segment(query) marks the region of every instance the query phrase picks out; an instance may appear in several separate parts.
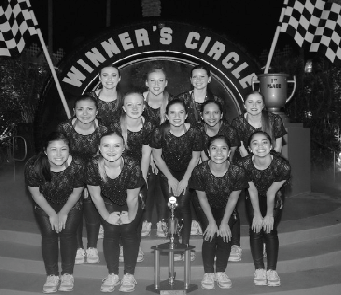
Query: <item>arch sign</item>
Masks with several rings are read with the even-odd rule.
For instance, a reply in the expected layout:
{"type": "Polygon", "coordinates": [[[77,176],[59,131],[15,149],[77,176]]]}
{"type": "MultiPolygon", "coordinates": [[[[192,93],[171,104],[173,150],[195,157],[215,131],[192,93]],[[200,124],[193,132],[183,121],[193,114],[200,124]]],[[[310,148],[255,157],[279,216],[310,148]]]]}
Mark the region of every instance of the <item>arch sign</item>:
{"type": "MultiPolygon", "coordinates": [[[[131,24],[116,28],[110,28],[100,33],[84,43],[70,55],[65,58],[59,66],[59,80],[71,111],[73,99],[86,91],[94,89],[98,83],[97,76],[100,68],[109,64],[116,64],[121,70],[122,78],[120,83],[124,89],[130,86],[144,88],[144,78],[142,73],[148,63],[156,61],[163,63],[168,67],[168,91],[174,95],[190,89],[189,79],[190,69],[195,64],[202,63],[209,65],[212,71],[212,82],[211,89],[213,93],[218,92],[219,96],[223,96],[231,107],[231,117],[238,114],[245,94],[251,90],[251,80],[258,68],[254,60],[236,45],[224,37],[207,29],[186,23],[155,19],[131,24]],[[136,76],[139,72],[141,77],[136,76]]],[[[53,130],[58,123],[66,119],[66,115],[52,78],[48,83],[41,100],[39,116],[37,120],[38,126],[38,141],[41,136],[53,130]]]]}

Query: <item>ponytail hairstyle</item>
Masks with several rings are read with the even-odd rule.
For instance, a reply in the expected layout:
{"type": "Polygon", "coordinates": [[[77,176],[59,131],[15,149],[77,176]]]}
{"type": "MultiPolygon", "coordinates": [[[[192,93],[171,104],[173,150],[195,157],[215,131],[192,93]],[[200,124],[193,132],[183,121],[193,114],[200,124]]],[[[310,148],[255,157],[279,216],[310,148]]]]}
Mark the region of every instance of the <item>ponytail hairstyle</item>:
{"type": "MultiPolygon", "coordinates": [[[[105,170],[105,163],[104,165],[105,160],[99,151],[98,165],[98,169],[101,179],[105,182],[107,182],[108,178],[108,177],[105,170]]],[[[122,134],[116,130],[114,131],[110,131],[104,134],[100,137],[100,144],[102,139],[103,138],[107,136],[117,135],[118,136],[122,139],[124,146],[125,144],[125,142],[123,137],[122,134]]]]}
{"type": "MultiPolygon", "coordinates": [[[[128,133],[127,128],[126,118],[126,114],[123,110],[121,113],[120,120],[120,125],[122,134],[121,135],[123,138],[125,143],[125,147],[128,151],[129,148],[128,146],[128,142],[127,133],[128,133]]],[[[142,94],[140,92],[136,91],[130,91],[125,94],[122,100],[122,108],[123,108],[125,100],[126,97],[133,94],[137,94],[136,95],[141,97],[142,103],[143,105],[144,101],[144,98],[142,94]]],[[[142,117],[141,118],[142,124],[144,123],[142,117]]]]}
{"type": "MultiPolygon", "coordinates": [[[[197,65],[191,69],[191,74],[190,78],[192,78],[193,74],[193,71],[199,69],[205,70],[209,78],[211,77],[211,72],[208,66],[207,66],[203,64],[199,64],[197,65]]],[[[197,122],[199,118],[199,116],[196,106],[195,105],[194,96],[193,99],[191,99],[190,107],[193,109],[196,120],[197,122]]],[[[207,84],[206,94],[207,100],[214,100],[214,97],[208,85],[207,84]]]]}
{"type": "Polygon", "coordinates": [[[55,141],[61,140],[64,141],[69,147],[69,141],[67,137],[62,133],[58,132],[52,132],[46,137],[44,142],[43,144],[43,148],[36,157],[35,161],[34,162],[34,170],[40,178],[44,179],[47,182],[51,182],[51,167],[46,152],[47,149],[50,144],[51,143],[55,141]]]}
{"type": "Polygon", "coordinates": [[[273,131],[273,127],[270,122],[269,117],[269,113],[266,107],[265,102],[264,96],[259,92],[257,91],[251,91],[246,97],[245,102],[249,96],[252,95],[259,95],[262,99],[264,106],[263,110],[262,111],[261,121],[262,127],[261,127],[263,132],[267,133],[270,137],[270,141],[273,146],[275,145],[275,143],[276,139],[274,138],[273,131]]]}
{"type": "MultiPolygon", "coordinates": [[[[168,91],[164,90],[163,93],[162,103],[160,107],[160,123],[164,123],[166,120],[165,113],[166,115],[166,107],[169,101],[169,96],[170,96],[168,91]]],[[[169,80],[167,79],[167,75],[164,69],[161,65],[155,65],[148,71],[146,77],[146,82],[148,79],[150,74],[156,72],[161,72],[164,74],[165,78],[165,80],[169,80]]],[[[147,94],[146,101],[148,105],[149,100],[147,94]]]]}

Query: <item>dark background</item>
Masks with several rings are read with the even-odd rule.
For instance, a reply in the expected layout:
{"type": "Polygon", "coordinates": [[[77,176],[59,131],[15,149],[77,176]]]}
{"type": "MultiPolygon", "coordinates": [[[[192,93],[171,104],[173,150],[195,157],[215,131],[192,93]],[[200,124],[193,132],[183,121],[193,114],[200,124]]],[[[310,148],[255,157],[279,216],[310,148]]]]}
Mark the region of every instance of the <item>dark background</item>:
{"type": "MultiPolygon", "coordinates": [[[[194,23],[212,30],[225,36],[230,40],[242,47],[253,56],[258,59],[263,50],[270,50],[272,41],[281,12],[283,2],[278,0],[174,0],[161,0],[161,18],[183,21],[194,23]]],[[[73,48],[83,41],[106,27],[106,0],[53,0],[53,42],[54,52],[61,48],[67,53],[71,52],[73,48]]],[[[144,19],[142,15],[141,0],[111,0],[111,26],[116,26],[144,19]]],[[[48,42],[47,30],[48,8],[48,0],[30,0],[31,4],[42,32],[46,45],[48,42]]],[[[294,50],[298,50],[298,46],[290,36],[285,33],[281,33],[276,48],[281,49],[288,43],[294,50]]],[[[34,42],[39,43],[36,39],[34,42]]]]}

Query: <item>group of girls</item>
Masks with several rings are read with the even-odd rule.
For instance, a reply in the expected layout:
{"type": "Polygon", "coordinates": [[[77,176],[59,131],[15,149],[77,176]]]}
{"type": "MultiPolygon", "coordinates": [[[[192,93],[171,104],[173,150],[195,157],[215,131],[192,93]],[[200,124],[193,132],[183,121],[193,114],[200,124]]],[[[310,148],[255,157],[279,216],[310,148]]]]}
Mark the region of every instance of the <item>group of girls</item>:
{"type": "MultiPolygon", "coordinates": [[[[250,221],[250,243],[255,266],[254,283],[258,285],[280,286],[280,280],[276,270],[278,251],[277,227],[281,213],[283,201],[283,187],[290,177],[290,165],[280,155],[282,137],[285,133],[280,117],[265,111],[263,97],[256,91],[245,98],[246,112],[229,124],[224,116],[225,108],[223,100],[211,94],[208,88],[211,78],[209,69],[202,65],[192,68],[190,81],[194,89],[173,98],[165,89],[168,83],[164,70],[158,66],[150,70],[146,78],[147,91],[143,93],[130,92],[121,97],[117,87],[121,77],[118,67],[108,66],[100,70],[99,77],[102,88],[77,98],[74,107],[74,117],[58,125],[57,130],[48,136],[41,152],[27,162],[25,173],[28,188],[35,202],[34,211],[41,229],[43,256],[47,277],[43,289],[44,293],[73,290],[74,285],[73,270],[75,263],[95,263],[99,262],[97,246],[100,224],[104,229],[103,250],[109,274],[102,282],[100,291],[111,292],[120,284],[119,291],[130,292],[135,289],[136,281],[134,276],[136,261],[143,261],[143,253],[140,248],[141,234],[150,231],[152,206],[156,205],[158,228],[168,215],[167,205],[169,197],[176,196],[178,205],[175,214],[183,223],[180,242],[189,246],[192,217],[191,202],[204,233],[202,250],[204,274],[201,284],[203,289],[213,289],[216,281],[220,288],[231,288],[232,284],[225,272],[231,251],[240,261],[240,226],[237,208],[240,193],[245,191],[248,217],[250,221]],[[85,251],[82,243],[83,213],[87,232],[87,247],[85,251]],[[266,271],[263,260],[263,243],[266,244],[268,266],[266,271]],[[58,268],[58,238],[60,239],[61,265],[61,277],[58,268]],[[119,278],[119,261],[124,261],[124,276],[119,278]],[[163,194],[156,192],[159,185],[163,194]]],[[[181,260],[182,256],[178,254],[175,259],[181,260]]],[[[196,259],[193,251],[191,260],[196,259]]]]}

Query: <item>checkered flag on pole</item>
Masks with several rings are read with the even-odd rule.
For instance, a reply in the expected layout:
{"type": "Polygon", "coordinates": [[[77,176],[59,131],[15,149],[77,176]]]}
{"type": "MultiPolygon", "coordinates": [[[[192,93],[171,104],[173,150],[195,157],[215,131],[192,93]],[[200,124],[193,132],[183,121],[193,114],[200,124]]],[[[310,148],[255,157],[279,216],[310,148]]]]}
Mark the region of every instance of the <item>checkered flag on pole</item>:
{"type": "Polygon", "coordinates": [[[32,18],[31,7],[28,0],[5,0],[0,7],[0,56],[15,56],[21,53],[24,48],[26,43],[30,36],[37,34],[36,30],[37,24],[35,18],[32,18]]]}
{"type": "Polygon", "coordinates": [[[341,60],[341,50],[340,46],[341,36],[341,6],[335,3],[327,3],[322,0],[284,0],[285,12],[281,24],[281,32],[286,32],[294,38],[297,44],[301,47],[305,44],[310,44],[310,52],[321,52],[333,63],[337,60],[341,60]]]}

